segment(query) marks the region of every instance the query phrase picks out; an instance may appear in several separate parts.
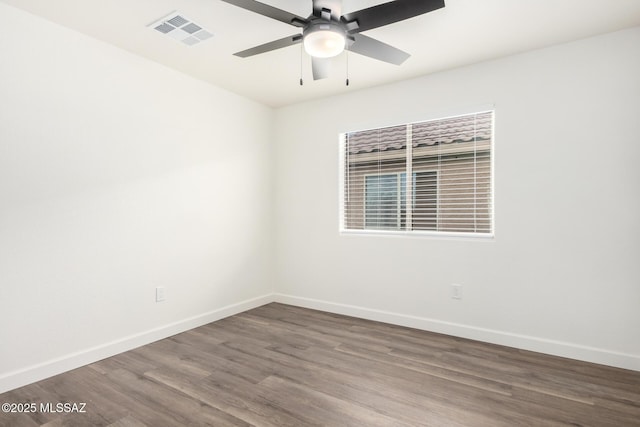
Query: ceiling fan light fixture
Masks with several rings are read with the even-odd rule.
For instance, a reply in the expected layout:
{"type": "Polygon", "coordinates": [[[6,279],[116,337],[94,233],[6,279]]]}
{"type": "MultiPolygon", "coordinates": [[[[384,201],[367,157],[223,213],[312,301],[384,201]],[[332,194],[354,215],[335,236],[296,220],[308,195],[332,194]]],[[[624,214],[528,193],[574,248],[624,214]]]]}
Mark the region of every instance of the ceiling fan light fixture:
{"type": "Polygon", "coordinates": [[[305,50],[310,56],[318,58],[328,58],[336,56],[343,52],[345,48],[346,39],[344,31],[338,25],[322,24],[311,28],[305,32],[303,42],[305,50]]]}

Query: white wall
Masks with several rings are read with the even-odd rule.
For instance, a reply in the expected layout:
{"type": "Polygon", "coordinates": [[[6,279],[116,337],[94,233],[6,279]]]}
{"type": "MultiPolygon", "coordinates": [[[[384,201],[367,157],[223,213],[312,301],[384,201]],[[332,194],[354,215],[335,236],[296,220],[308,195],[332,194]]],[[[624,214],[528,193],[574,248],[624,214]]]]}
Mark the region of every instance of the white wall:
{"type": "Polygon", "coordinates": [[[284,108],[276,112],[276,210],[277,290],[281,301],[430,329],[458,335],[640,370],[640,129],[640,27],[620,32],[462,68],[399,83],[284,108]],[[494,104],[496,117],[495,162],[495,201],[496,233],[494,241],[421,238],[343,236],[338,235],[338,132],[424,119],[484,104],[494,104]],[[462,301],[450,298],[449,284],[464,284],[462,301]]]}
{"type": "Polygon", "coordinates": [[[272,292],[270,251],[271,195],[270,147],[273,111],[265,107],[0,3],[0,51],[3,59],[0,69],[0,392],[43,377],[260,303],[272,292]],[[154,301],[156,285],[166,287],[167,300],[161,304],[154,301]]]}

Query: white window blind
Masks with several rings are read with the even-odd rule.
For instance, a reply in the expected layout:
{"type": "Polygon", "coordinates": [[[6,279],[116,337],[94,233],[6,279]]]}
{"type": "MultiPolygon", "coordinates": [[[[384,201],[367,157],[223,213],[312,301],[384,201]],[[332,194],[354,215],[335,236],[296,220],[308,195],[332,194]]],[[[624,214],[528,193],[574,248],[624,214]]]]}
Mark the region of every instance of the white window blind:
{"type": "Polygon", "coordinates": [[[467,115],[343,134],[343,155],[344,167],[342,171],[343,195],[342,230],[370,230],[489,234],[493,232],[492,162],[493,112],[487,111],[467,115]]]}

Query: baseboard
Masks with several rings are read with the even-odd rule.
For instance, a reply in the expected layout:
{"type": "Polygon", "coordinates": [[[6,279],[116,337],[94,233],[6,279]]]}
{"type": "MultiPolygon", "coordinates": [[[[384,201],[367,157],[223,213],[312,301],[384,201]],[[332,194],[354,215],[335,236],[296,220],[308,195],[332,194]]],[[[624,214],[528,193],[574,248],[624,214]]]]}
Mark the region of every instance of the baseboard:
{"type": "Polygon", "coordinates": [[[622,353],[570,343],[482,328],[421,317],[320,300],[283,294],[273,294],[274,301],[282,303],[334,313],[429,331],[532,351],[589,362],[638,371],[640,371],[640,356],[622,353]]]}
{"type": "Polygon", "coordinates": [[[15,371],[0,375],[0,394],[50,377],[103,359],[200,326],[227,317],[273,302],[273,293],[261,296],[233,304],[176,322],[101,345],[74,353],[15,371]]]}
{"type": "Polygon", "coordinates": [[[0,375],[0,394],[115,355],[188,330],[273,302],[277,302],[408,327],[517,348],[631,370],[640,371],[640,356],[622,353],[569,343],[481,328],[415,316],[326,301],[283,294],[268,294],[247,300],[124,338],[15,371],[0,375]]]}

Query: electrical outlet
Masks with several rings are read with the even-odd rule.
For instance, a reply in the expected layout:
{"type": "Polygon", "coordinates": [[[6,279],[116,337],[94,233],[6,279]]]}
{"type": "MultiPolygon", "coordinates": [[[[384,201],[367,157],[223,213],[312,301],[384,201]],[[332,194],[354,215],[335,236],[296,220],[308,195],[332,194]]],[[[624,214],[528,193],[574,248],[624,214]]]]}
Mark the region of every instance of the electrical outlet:
{"type": "Polygon", "coordinates": [[[163,287],[156,287],[156,302],[160,302],[165,300],[165,288],[163,287]]]}
{"type": "Polygon", "coordinates": [[[462,299],[462,285],[460,284],[452,284],[451,287],[451,297],[454,299],[462,299]]]}

